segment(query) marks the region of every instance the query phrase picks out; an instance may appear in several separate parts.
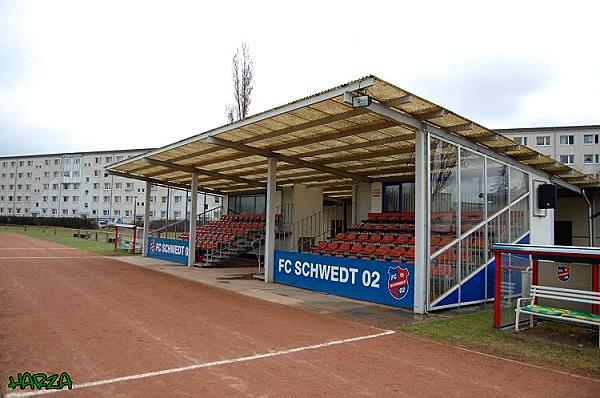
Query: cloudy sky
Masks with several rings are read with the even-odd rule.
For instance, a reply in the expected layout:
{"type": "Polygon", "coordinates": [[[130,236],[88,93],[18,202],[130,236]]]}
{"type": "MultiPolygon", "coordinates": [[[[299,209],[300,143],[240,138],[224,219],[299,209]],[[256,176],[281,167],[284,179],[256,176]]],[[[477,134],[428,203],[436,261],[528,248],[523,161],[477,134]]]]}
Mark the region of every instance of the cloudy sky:
{"type": "Polygon", "coordinates": [[[231,56],[242,41],[248,42],[254,60],[256,81],[251,113],[256,113],[371,73],[492,128],[550,125],[600,124],[600,31],[597,25],[600,3],[592,1],[428,1],[308,1],[295,2],[221,1],[48,1],[0,0],[0,155],[153,147],[161,146],[226,123],[224,108],[231,99],[231,56]]]}

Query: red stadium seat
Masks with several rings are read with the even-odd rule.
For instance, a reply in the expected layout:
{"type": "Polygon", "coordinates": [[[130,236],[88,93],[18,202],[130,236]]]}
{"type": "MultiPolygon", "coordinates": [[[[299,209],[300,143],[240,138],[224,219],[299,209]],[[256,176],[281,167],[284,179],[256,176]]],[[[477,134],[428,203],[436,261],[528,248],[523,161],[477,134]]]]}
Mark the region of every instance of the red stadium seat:
{"type": "Polygon", "coordinates": [[[384,235],[380,243],[383,244],[389,244],[393,243],[395,239],[396,239],[394,235],[389,234],[385,234],[387,235],[384,235]]]}
{"type": "Polygon", "coordinates": [[[368,242],[371,243],[378,243],[380,242],[382,238],[381,235],[377,234],[373,234],[369,239],[368,242]]]}
{"type": "Polygon", "coordinates": [[[368,234],[364,233],[366,234],[360,234],[356,240],[354,241],[359,242],[366,242],[370,239],[369,238],[368,234]]]}
{"type": "Polygon", "coordinates": [[[355,243],[348,252],[349,255],[356,255],[362,252],[363,249],[363,245],[359,243],[355,243]]]}

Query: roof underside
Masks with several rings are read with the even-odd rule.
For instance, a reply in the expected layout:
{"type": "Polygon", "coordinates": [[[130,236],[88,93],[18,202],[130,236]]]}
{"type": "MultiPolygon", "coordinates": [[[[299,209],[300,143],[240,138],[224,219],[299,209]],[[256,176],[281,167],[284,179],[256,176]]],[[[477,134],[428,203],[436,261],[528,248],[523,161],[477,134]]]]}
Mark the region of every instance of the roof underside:
{"type": "Polygon", "coordinates": [[[299,183],[322,188],[329,197],[351,197],[351,184],[358,182],[410,179],[414,178],[415,127],[403,124],[365,108],[354,108],[344,100],[343,89],[368,80],[368,87],[359,90],[369,95],[374,102],[474,142],[478,145],[508,156],[522,163],[556,176],[576,186],[595,185],[597,181],[525,146],[521,146],[506,137],[377,78],[371,77],[356,81],[214,130],[110,166],[106,170],[120,175],[180,186],[189,186],[191,182],[191,171],[198,172],[200,189],[222,193],[246,192],[265,189],[267,177],[267,155],[278,157],[277,186],[284,187],[299,183]]]}

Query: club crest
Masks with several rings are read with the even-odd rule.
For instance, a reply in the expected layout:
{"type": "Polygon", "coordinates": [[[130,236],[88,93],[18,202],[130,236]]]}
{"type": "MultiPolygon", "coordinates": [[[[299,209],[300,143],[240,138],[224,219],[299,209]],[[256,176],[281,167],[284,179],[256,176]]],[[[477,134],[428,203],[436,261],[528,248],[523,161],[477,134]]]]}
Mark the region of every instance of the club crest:
{"type": "Polygon", "coordinates": [[[390,293],[395,299],[400,300],[407,296],[409,289],[409,270],[406,268],[402,268],[399,266],[395,267],[388,267],[388,289],[390,293]]]}
{"type": "Polygon", "coordinates": [[[569,266],[559,265],[557,268],[557,273],[558,279],[564,282],[570,281],[571,277],[571,267],[569,266]]]}

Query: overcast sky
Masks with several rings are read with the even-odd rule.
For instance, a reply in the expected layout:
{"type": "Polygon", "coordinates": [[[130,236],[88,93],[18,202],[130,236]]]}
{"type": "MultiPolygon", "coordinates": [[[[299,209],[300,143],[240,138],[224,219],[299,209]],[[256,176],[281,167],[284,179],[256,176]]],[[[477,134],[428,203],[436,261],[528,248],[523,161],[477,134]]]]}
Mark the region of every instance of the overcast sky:
{"type": "Polygon", "coordinates": [[[369,74],[373,74],[491,128],[558,125],[600,124],[600,58],[599,1],[471,1],[300,1],[296,2],[220,1],[48,1],[0,0],[0,155],[154,147],[161,146],[226,123],[225,105],[232,100],[231,77],[231,56],[242,41],[248,42],[255,65],[255,89],[250,111],[256,113],[369,74]]]}

